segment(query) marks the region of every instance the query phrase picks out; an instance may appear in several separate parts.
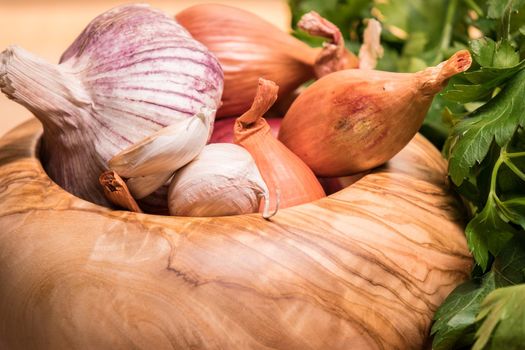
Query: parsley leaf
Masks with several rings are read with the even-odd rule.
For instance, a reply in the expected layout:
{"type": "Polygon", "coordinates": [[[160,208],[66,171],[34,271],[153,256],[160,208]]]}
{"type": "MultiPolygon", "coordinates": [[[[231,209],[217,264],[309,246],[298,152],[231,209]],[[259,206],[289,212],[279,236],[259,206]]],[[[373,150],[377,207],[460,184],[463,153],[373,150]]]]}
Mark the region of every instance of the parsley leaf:
{"type": "Polygon", "coordinates": [[[472,350],[492,349],[496,350],[503,349],[507,350],[522,349],[525,342],[525,284],[496,289],[486,297],[481,306],[480,312],[476,320],[483,322],[476,333],[477,339],[473,346],[472,350]]]}
{"type": "Polygon", "coordinates": [[[495,288],[494,275],[490,273],[480,279],[476,279],[466,282],[459,286],[450,294],[436,313],[434,317],[435,322],[431,331],[433,338],[432,349],[437,350],[456,349],[464,345],[471,344],[474,340],[476,317],[479,311],[482,300],[495,288]]]}
{"type": "Polygon", "coordinates": [[[517,11],[521,6],[525,5],[525,0],[514,0],[510,1],[496,0],[488,0],[488,12],[487,17],[495,19],[502,18],[505,14],[507,12],[517,11]]]}
{"type": "Polygon", "coordinates": [[[473,349],[522,349],[525,342],[525,283],[525,258],[525,237],[516,235],[501,251],[496,258],[491,274],[493,273],[496,290],[492,292],[483,300],[476,322],[481,323],[476,335],[477,340],[474,345],[473,349]]]}
{"type": "Polygon", "coordinates": [[[492,270],[494,274],[496,287],[504,287],[521,283],[525,283],[525,238],[517,234],[500,252],[496,258],[492,270]]]}
{"type": "Polygon", "coordinates": [[[489,252],[496,256],[503,247],[514,235],[516,231],[513,227],[501,218],[495,204],[495,200],[491,197],[481,212],[474,217],[468,224],[466,228],[466,234],[469,247],[476,261],[484,271],[487,268],[489,259],[489,252]]]}
{"type": "Polygon", "coordinates": [[[513,77],[502,90],[491,100],[455,125],[452,136],[454,140],[449,161],[449,173],[453,182],[459,186],[469,174],[471,168],[482,161],[487,154],[491,145],[494,140],[501,147],[508,143],[515,132],[518,126],[525,126],[525,82],[525,71],[522,70],[513,77]]]}

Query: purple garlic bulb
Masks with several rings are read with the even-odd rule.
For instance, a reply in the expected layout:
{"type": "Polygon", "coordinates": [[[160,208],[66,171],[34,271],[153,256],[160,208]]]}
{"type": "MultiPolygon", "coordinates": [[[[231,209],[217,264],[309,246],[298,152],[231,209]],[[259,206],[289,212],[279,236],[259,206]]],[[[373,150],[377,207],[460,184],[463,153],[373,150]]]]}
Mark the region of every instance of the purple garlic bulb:
{"type": "Polygon", "coordinates": [[[214,115],[208,116],[210,132],[216,110],[219,106],[223,88],[223,73],[216,57],[212,54],[171,17],[146,5],[127,5],[112,9],[95,18],[64,53],[58,65],[52,64],[16,46],[8,47],[0,56],[0,89],[10,98],[26,107],[42,122],[44,129],[41,147],[43,164],[50,177],[70,193],[98,204],[109,205],[98,182],[99,175],[108,168],[107,161],[117,153],[172,123],[194,116],[204,110],[214,115]]]}

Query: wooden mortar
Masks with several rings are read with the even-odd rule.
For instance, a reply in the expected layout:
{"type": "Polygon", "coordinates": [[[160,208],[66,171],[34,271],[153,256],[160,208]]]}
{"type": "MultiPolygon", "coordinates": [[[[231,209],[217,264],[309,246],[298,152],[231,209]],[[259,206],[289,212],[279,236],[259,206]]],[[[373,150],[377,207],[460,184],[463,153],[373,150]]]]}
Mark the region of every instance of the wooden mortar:
{"type": "Polygon", "coordinates": [[[432,316],[449,292],[468,276],[472,263],[463,232],[461,206],[446,185],[446,164],[436,149],[419,135],[387,165],[365,176],[350,187],[317,202],[282,210],[268,222],[258,214],[230,217],[205,218],[165,217],[112,210],[89,203],[67,193],[47,177],[37,156],[37,145],[42,132],[40,124],[35,119],[15,129],[0,140],[0,349],[386,349],[420,349],[427,343],[432,316]]]}

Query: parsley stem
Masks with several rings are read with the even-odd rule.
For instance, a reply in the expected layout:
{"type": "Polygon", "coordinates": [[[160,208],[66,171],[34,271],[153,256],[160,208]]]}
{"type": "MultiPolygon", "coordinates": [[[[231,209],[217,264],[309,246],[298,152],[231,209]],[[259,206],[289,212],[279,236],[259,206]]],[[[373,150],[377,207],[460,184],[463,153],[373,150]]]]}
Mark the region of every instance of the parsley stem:
{"type": "Polygon", "coordinates": [[[513,4],[513,0],[509,0],[506,6],[504,16],[503,14],[502,21],[502,31],[504,31],[503,35],[501,36],[506,40],[511,40],[510,31],[510,25],[512,13],[513,4]]]}
{"type": "Polygon", "coordinates": [[[525,173],[524,173],[509,159],[504,159],[504,163],[519,177],[524,181],[525,181],[525,173]]]}
{"type": "Polygon", "coordinates": [[[448,2],[445,20],[441,37],[441,40],[438,53],[437,52],[436,58],[433,65],[436,65],[442,61],[446,50],[449,48],[451,39],[452,31],[453,18],[456,11],[458,0],[449,0],[448,2]]]}
{"type": "Polygon", "coordinates": [[[523,157],[525,156],[525,152],[515,152],[511,153],[507,153],[506,155],[508,158],[512,158],[523,157]]]}
{"type": "Polygon", "coordinates": [[[494,165],[491,176],[491,180],[490,187],[489,197],[493,197],[497,198],[496,189],[496,185],[497,177],[499,170],[500,166],[503,164],[505,155],[504,154],[506,150],[504,149],[506,148],[502,148],[500,154],[500,156],[494,165]]]}

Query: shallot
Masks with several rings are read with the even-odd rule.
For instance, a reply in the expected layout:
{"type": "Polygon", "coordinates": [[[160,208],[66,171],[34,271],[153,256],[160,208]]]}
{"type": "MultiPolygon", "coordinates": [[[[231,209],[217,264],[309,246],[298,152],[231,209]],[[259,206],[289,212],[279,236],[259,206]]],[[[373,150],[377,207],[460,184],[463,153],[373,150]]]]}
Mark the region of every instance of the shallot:
{"type": "Polygon", "coordinates": [[[371,70],[352,69],[340,71],[329,74],[315,82],[302,92],[294,102],[284,117],[279,133],[279,139],[306,163],[319,176],[345,176],[365,171],[384,163],[390,159],[410,141],[419,129],[432,102],[434,95],[441,91],[450,77],[468,69],[472,61],[468,50],[463,50],[458,52],[445,62],[416,73],[396,73],[371,70]]]}
{"type": "Polygon", "coordinates": [[[272,135],[270,127],[262,116],[270,108],[277,98],[278,87],[274,82],[260,78],[256,94],[250,109],[236,120],[234,131],[234,142],[246,148],[253,157],[270,191],[270,202],[279,204],[280,209],[309,202],[325,197],[323,189],[316,177],[304,162],[288,149],[272,135]]]}
{"type": "MultiPolygon", "coordinates": [[[[285,97],[306,81],[339,69],[359,67],[359,59],[345,48],[343,37],[337,27],[314,12],[305,15],[299,26],[309,33],[330,39],[322,49],[311,47],[271,24],[253,13],[238,8],[217,4],[195,5],[176,14],[177,21],[182,25],[198,40],[208,47],[218,58],[224,70],[225,84],[221,107],[217,113],[217,117],[237,117],[249,108],[256,90],[257,82],[260,77],[276,82],[280,88],[281,96],[285,97]]],[[[375,31],[378,39],[380,33],[375,31]]],[[[369,62],[369,56],[364,58],[369,62]]]]}

